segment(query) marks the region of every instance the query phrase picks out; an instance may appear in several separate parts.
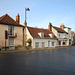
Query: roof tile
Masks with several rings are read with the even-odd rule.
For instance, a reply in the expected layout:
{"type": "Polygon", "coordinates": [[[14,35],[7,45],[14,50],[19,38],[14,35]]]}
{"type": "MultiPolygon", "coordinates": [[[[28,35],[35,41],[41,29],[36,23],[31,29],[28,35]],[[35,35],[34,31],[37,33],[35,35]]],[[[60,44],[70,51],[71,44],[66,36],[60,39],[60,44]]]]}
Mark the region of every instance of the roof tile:
{"type": "Polygon", "coordinates": [[[13,25],[20,26],[24,26],[18,23],[12,18],[7,14],[6,14],[1,17],[0,18],[0,24],[13,25]]]}
{"type": "Polygon", "coordinates": [[[52,26],[57,32],[62,33],[67,33],[68,34],[66,31],[60,28],[52,26]]]}
{"type": "Polygon", "coordinates": [[[49,34],[54,34],[52,32],[47,29],[43,29],[30,27],[27,27],[29,31],[33,38],[34,37],[40,37],[38,34],[38,33],[43,32],[44,32],[44,37],[50,37],[49,34]]]}

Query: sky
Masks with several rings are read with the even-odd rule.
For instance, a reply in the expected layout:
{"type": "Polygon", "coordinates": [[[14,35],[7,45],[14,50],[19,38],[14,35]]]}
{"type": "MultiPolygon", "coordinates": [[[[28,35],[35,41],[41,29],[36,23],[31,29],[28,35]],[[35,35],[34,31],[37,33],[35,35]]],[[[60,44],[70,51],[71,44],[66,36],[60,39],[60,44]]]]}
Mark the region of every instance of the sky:
{"type": "Polygon", "coordinates": [[[49,22],[51,22],[53,26],[60,27],[61,24],[63,24],[67,27],[73,28],[72,29],[72,31],[75,31],[75,0],[0,0],[0,16],[1,16],[7,13],[8,14],[14,19],[16,20],[16,16],[18,12],[20,15],[20,22],[23,26],[24,25],[25,17],[25,7],[28,8],[30,8],[30,11],[27,11],[27,25],[31,27],[34,27],[43,28],[47,29],[48,27],[49,22]]]}

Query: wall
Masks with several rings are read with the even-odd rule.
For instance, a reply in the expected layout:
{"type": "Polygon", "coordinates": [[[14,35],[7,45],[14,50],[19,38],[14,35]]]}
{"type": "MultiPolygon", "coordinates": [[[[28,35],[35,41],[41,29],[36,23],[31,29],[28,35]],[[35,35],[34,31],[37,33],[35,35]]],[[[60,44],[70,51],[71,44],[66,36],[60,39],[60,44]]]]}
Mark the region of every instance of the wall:
{"type": "MultiPolygon", "coordinates": [[[[65,45],[62,45],[64,39],[64,42],[66,40],[66,46],[69,46],[69,34],[63,33],[58,33],[52,26],[52,31],[54,34],[58,39],[59,40],[61,41],[61,46],[63,46],[65,45]],[[59,36],[60,34],[60,38],[59,36]],[[66,37],[67,39],[65,39],[66,37]]],[[[65,31],[68,31],[68,29],[65,29],[65,31]]],[[[59,46],[58,43],[57,41],[57,46],[59,46]]],[[[69,33],[70,33],[70,32],[69,31],[69,33]]]]}
{"type": "Polygon", "coordinates": [[[68,34],[64,33],[57,33],[57,38],[69,38],[68,34]],[[59,35],[60,35],[60,36],[59,37],[59,35]]]}
{"type": "Polygon", "coordinates": [[[33,47],[31,48],[35,48],[35,42],[39,42],[39,48],[42,48],[41,45],[42,47],[41,43],[44,42],[45,42],[45,47],[48,47],[48,41],[50,41],[50,47],[53,47],[52,44],[52,42],[55,42],[55,46],[54,47],[56,47],[57,45],[57,40],[49,39],[35,39],[37,38],[33,39],[33,47]]]}
{"type": "Polygon", "coordinates": [[[57,38],[57,32],[52,26],[52,31],[57,38]]]}
{"type": "MultiPolygon", "coordinates": [[[[8,30],[8,26],[6,25],[1,25],[0,23],[0,43],[1,47],[5,46],[5,30],[8,30]]],[[[6,45],[8,45],[8,38],[6,41],[6,45]]]]}
{"type": "MultiPolygon", "coordinates": [[[[23,45],[23,27],[14,26],[14,34],[17,33],[17,37],[15,38],[14,39],[14,46],[21,45],[23,45]]],[[[0,23],[0,43],[1,47],[5,46],[5,30],[9,31],[8,30],[8,25],[2,25],[4,24],[1,25],[0,23]]],[[[9,44],[9,37],[6,41],[6,46],[10,45],[9,44]]]]}
{"type": "Polygon", "coordinates": [[[23,45],[23,27],[20,27],[14,26],[14,34],[17,33],[17,37],[13,39],[16,39],[14,40],[14,44],[15,46],[19,45],[23,45]]]}
{"type": "Polygon", "coordinates": [[[72,35],[71,34],[71,29],[69,28],[64,28],[64,29],[68,34],[69,37],[68,37],[70,40],[72,35]]]}
{"type": "MultiPolygon", "coordinates": [[[[30,38],[32,39],[32,47],[33,45],[33,38],[27,28],[27,26],[25,32],[26,30],[25,35],[26,33],[26,39],[24,40],[26,40],[30,38]]],[[[28,45],[27,43],[26,45],[28,45]]]]}

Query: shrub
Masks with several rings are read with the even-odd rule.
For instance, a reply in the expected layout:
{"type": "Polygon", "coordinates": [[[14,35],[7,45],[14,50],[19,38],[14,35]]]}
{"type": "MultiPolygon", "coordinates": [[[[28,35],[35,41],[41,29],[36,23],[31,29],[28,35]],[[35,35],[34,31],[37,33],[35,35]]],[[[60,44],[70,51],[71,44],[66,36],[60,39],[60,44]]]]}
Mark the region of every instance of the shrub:
{"type": "Polygon", "coordinates": [[[32,41],[30,37],[27,41],[29,47],[30,46],[31,46],[32,41]]]}

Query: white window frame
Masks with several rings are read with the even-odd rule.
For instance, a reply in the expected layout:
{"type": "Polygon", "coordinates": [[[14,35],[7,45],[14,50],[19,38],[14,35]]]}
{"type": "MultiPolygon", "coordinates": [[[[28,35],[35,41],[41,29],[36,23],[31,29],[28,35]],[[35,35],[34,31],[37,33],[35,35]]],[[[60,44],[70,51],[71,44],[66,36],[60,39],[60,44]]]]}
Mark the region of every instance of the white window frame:
{"type": "Polygon", "coordinates": [[[9,36],[12,35],[13,37],[14,33],[14,27],[12,26],[10,26],[8,27],[9,31],[9,36]]]}
{"type": "Polygon", "coordinates": [[[35,48],[39,48],[39,42],[35,42],[35,48]]]}
{"type": "Polygon", "coordinates": [[[45,46],[45,42],[41,42],[42,48],[46,47],[45,46]]]}
{"type": "Polygon", "coordinates": [[[52,47],[55,47],[55,43],[56,42],[52,41],[52,47]],[[53,44],[54,42],[54,46],[53,44]]]}

